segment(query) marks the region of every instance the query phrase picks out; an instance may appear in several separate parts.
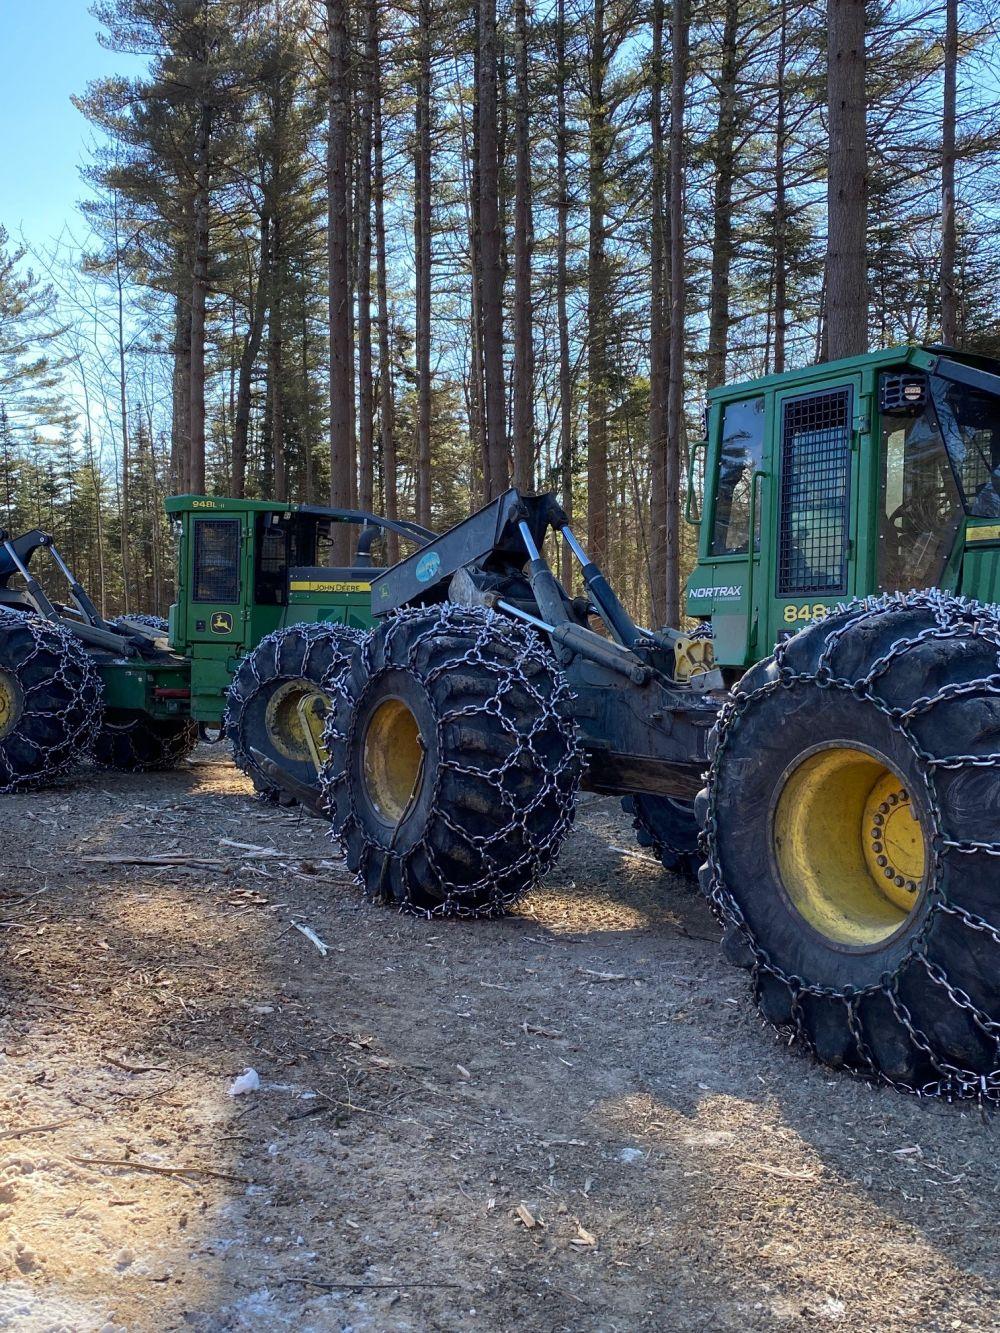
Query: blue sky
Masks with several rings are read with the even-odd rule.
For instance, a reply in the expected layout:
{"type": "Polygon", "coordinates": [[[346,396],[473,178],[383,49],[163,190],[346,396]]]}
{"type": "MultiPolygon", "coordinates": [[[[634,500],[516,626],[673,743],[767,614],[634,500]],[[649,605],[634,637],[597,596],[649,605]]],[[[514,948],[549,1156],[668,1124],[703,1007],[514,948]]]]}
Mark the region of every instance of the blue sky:
{"type": "Polygon", "coordinates": [[[70,103],[70,94],[83,92],[89,80],[114,72],[132,72],[142,67],[139,61],[104,50],[97,42],[98,23],[88,12],[91,0],[0,0],[0,50],[3,54],[0,82],[0,220],[15,240],[22,227],[28,242],[39,246],[60,233],[66,223],[79,229],[75,205],[86,191],[79,173],[94,131],[70,103]]]}

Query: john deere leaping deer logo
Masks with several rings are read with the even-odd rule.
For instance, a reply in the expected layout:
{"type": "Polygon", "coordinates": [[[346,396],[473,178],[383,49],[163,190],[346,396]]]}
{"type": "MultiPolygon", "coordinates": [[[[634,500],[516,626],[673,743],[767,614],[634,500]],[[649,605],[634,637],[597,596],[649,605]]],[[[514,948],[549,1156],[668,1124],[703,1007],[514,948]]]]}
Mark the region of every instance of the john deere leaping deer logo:
{"type": "Polygon", "coordinates": [[[230,633],[233,629],[234,622],[232,614],[227,612],[214,612],[211,618],[211,631],[215,634],[223,634],[230,633]]]}

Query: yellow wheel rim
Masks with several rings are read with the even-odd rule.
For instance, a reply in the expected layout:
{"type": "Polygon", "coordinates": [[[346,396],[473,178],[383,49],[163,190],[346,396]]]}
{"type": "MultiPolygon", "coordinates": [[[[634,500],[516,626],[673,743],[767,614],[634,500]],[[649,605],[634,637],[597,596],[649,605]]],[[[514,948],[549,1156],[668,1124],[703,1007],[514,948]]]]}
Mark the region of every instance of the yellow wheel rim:
{"type": "Polygon", "coordinates": [[[399,823],[410,805],[421,781],[424,749],[417,720],[405,703],[397,698],[387,698],[378,705],[371,717],[365,732],[363,751],[363,779],[368,796],[379,815],[389,823],[399,823]]]}
{"type": "Polygon", "coordinates": [[[275,749],[286,758],[298,762],[312,762],[312,749],[307,736],[299,706],[304,700],[321,698],[328,707],[328,699],[317,690],[314,683],[301,679],[286,682],[277,689],[268,702],[265,718],[265,725],[268,736],[275,749]]]}
{"type": "Polygon", "coordinates": [[[0,671],[0,738],[6,736],[14,727],[20,714],[20,693],[13,679],[5,672],[0,671]]]}
{"type": "Polygon", "coordinates": [[[861,948],[876,946],[891,937],[912,917],[919,903],[928,860],[924,830],[905,783],[883,757],[852,747],[832,746],[813,753],[786,775],[774,813],[772,828],[774,853],[783,886],[794,906],[810,925],[833,943],[861,948]]]}

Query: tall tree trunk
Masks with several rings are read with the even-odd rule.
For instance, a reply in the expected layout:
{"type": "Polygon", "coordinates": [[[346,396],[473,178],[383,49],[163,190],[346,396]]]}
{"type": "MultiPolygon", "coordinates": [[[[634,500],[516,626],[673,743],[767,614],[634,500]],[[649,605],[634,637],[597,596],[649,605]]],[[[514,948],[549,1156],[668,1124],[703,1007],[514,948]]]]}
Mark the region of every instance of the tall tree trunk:
{"type": "Polygon", "coordinates": [[[594,0],[592,44],[589,75],[588,134],[588,156],[589,230],[587,364],[588,370],[587,417],[588,443],[587,467],[588,487],[588,545],[591,558],[602,565],[607,557],[608,447],[607,442],[607,348],[609,287],[606,250],[606,202],[609,126],[605,97],[606,49],[604,0],[594,0]]]}
{"type": "Polygon", "coordinates": [[[195,145],[196,185],[194,204],[194,259],[192,276],[189,459],[187,489],[194,494],[203,494],[206,487],[205,460],[205,335],[210,245],[210,149],[212,125],[212,108],[206,105],[201,108],[195,145]]]}
{"type": "Polygon", "coordinates": [[[301,315],[301,418],[302,446],[304,466],[304,501],[308,504],[315,503],[315,470],[311,424],[310,397],[309,321],[304,272],[300,272],[300,285],[303,293],[301,315]]]}
{"type": "Polygon", "coordinates": [[[480,283],[483,343],[484,390],[487,454],[484,485],[489,498],[499,495],[508,486],[509,470],[506,436],[502,316],[503,282],[499,205],[499,171],[496,0],[478,0],[478,111],[479,205],[481,262],[480,283]]]}
{"type": "Polygon", "coordinates": [[[419,35],[415,113],[416,117],[415,151],[414,242],[416,277],[416,338],[415,343],[417,386],[416,521],[426,526],[431,524],[431,382],[430,347],[432,238],[431,233],[432,171],[431,125],[431,30],[432,16],[429,0],[418,0],[419,35]]]}
{"type": "Polygon", "coordinates": [[[514,484],[530,492],[534,483],[534,372],[532,282],[533,223],[530,150],[528,32],[526,0],[514,0],[515,33],[515,70],[516,92],[515,122],[514,308],[513,325],[513,441],[514,484]]]}
{"type": "Polygon", "coordinates": [[[737,129],[737,97],[739,0],[725,0],[725,16],[721,53],[719,81],[719,99],[715,151],[714,233],[711,266],[707,360],[707,387],[711,389],[725,383],[730,319],[730,276],[733,254],[733,221],[732,214],[735,144],[737,129]]]}
{"type": "Polygon", "coordinates": [[[120,528],[121,532],[121,557],[123,588],[123,608],[127,615],[130,609],[131,595],[131,477],[130,443],[127,407],[127,388],[124,329],[124,292],[122,268],[122,255],[119,230],[118,194],[116,190],[113,194],[113,223],[114,227],[117,333],[117,344],[119,407],[121,415],[122,473],[120,528]]]}
{"type": "MultiPolygon", "coordinates": [[[[395,408],[389,319],[385,213],[384,154],[382,109],[382,92],[379,37],[377,30],[374,41],[376,57],[373,67],[373,183],[376,249],[376,290],[379,357],[379,421],[386,518],[398,519],[397,482],[397,462],[395,428],[395,408]]],[[[399,558],[399,543],[395,534],[389,533],[386,546],[386,558],[392,564],[399,558]]],[[[377,25],[378,14],[376,7],[374,13],[377,25]]]]}
{"type": "Polygon", "coordinates": [[[954,347],[958,341],[958,328],[956,282],[956,198],[955,191],[958,30],[958,0],[946,0],[946,25],[944,55],[944,87],[942,125],[942,241],[941,264],[941,327],[943,344],[954,347]]]}
{"type": "MultiPolygon", "coordinates": [[[[190,281],[182,281],[175,296],[173,356],[170,485],[174,494],[187,492],[190,464],[190,389],[191,367],[191,324],[190,281]]],[[[190,265],[186,271],[190,276],[190,265]]]]}
{"type": "Polygon", "coordinates": [[[775,131],[775,203],[773,249],[774,275],[774,330],[773,373],[784,373],[786,361],[786,340],[788,320],[787,299],[787,234],[788,216],[786,174],[787,131],[786,86],[788,20],[788,0],[781,0],[781,14],[776,82],[777,93],[775,131]]]}
{"type": "Polygon", "coordinates": [[[482,254],[480,224],[479,74],[479,40],[474,44],[473,65],[472,128],[472,150],[470,155],[465,148],[463,119],[463,149],[470,162],[469,179],[469,219],[468,223],[471,281],[470,310],[471,318],[470,341],[470,398],[472,409],[471,427],[479,462],[480,500],[485,504],[490,498],[489,476],[490,466],[487,439],[483,355],[482,279],[482,254]]]}
{"type": "MultiPolygon", "coordinates": [[[[573,438],[571,359],[567,297],[569,206],[568,167],[569,144],[566,96],[566,41],[565,0],[558,0],[556,36],[557,156],[557,256],[556,291],[559,355],[559,466],[562,494],[562,507],[571,521],[573,517],[573,438]]],[[[575,582],[573,560],[564,543],[560,548],[563,587],[571,593],[575,582]]]]}
{"type": "Polygon", "coordinates": [[[684,114],[689,55],[689,0],[673,0],[671,48],[672,62],[670,136],[670,325],[667,418],[667,444],[665,464],[666,520],[665,561],[665,624],[675,626],[680,624],[679,501],[681,462],[684,432],[684,393],[686,300],[684,214],[684,114]]]}
{"type": "Polygon", "coordinates": [[[241,498],[245,495],[246,473],[253,373],[262,340],[269,296],[271,288],[270,272],[271,243],[269,210],[264,208],[260,217],[260,253],[257,283],[248,331],[242,348],[238,370],[236,402],[233,426],[232,459],[232,489],[234,497],[241,498]]]}
{"type": "MultiPolygon", "coordinates": [[[[347,194],[348,276],[347,300],[349,315],[347,323],[348,337],[348,363],[350,370],[350,392],[348,402],[348,420],[350,508],[358,508],[358,469],[357,416],[354,386],[354,371],[356,356],[356,330],[355,307],[357,259],[353,213],[355,195],[354,168],[353,123],[349,116],[348,133],[347,166],[348,170],[347,194]]],[[[351,87],[350,34],[348,40],[348,98],[350,106],[353,99],[353,92],[351,87]]]]}
{"type": "Polygon", "coordinates": [[[360,509],[372,510],[374,501],[374,386],[372,350],[371,291],[372,248],[371,221],[371,201],[373,154],[373,86],[375,65],[378,58],[376,0],[367,0],[364,18],[364,51],[360,84],[360,131],[356,210],[358,237],[357,287],[358,295],[358,366],[359,378],[358,433],[359,462],[358,499],[360,509]]]}
{"type": "Polygon", "coordinates": [[[866,269],[867,194],[865,60],[865,0],[827,0],[829,157],[828,212],[826,271],[826,359],[836,359],[865,353],[868,343],[868,303],[866,269]]]}
{"type": "MultiPolygon", "coordinates": [[[[350,331],[352,316],[350,285],[350,249],[348,199],[349,104],[346,0],[327,0],[328,80],[328,133],[327,154],[330,389],[330,503],[336,507],[350,506],[352,461],[351,414],[353,372],[350,331]]],[[[336,530],[335,559],[345,564],[349,563],[349,530],[339,524],[336,530]]]]}
{"type": "Polygon", "coordinates": [[[652,17],[651,86],[650,92],[652,193],[650,261],[651,265],[650,364],[650,400],[648,428],[651,474],[649,573],[652,619],[654,625],[663,625],[666,617],[666,558],[668,515],[666,484],[668,335],[664,268],[667,252],[664,202],[666,177],[663,132],[662,89],[664,78],[663,50],[664,0],[654,0],[652,17]]]}
{"type": "Polygon", "coordinates": [[[272,458],[273,499],[288,500],[288,479],[284,424],[284,387],[283,302],[285,279],[285,260],[280,216],[275,216],[271,227],[272,245],[272,259],[270,268],[271,292],[268,331],[268,388],[270,431],[272,458]]]}

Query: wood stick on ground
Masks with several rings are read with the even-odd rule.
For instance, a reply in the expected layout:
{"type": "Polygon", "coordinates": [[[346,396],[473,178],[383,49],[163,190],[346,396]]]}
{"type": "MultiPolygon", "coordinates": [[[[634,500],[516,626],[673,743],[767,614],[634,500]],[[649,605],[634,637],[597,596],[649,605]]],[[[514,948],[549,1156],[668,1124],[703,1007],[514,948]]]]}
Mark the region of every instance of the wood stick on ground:
{"type": "Polygon", "coordinates": [[[72,1119],[19,1128],[0,1131],[0,1140],[21,1138],[31,1135],[51,1132],[75,1123],[77,1118],[72,1119]]]}
{"type": "Polygon", "coordinates": [[[150,1072],[161,1072],[166,1070],[169,1066],[163,1064],[155,1066],[136,1065],[132,1065],[121,1059],[106,1053],[103,1058],[109,1063],[127,1072],[137,1074],[142,1074],[150,1072]]]}
{"type": "Polygon", "coordinates": [[[308,1277],[289,1276],[282,1280],[289,1282],[301,1282],[328,1290],[394,1289],[417,1288],[458,1288],[462,1284],[442,1280],[412,1281],[390,1281],[380,1282],[350,1281],[328,1282],[308,1277]]]}
{"type": "Polygon", "coordinates": [[[88,1158],[71,1156],[70,1161],[87,1166],[106,1166],[132,1169],[167,1176],[175,1176],[200,1175],[245,1184],[255,1183],[250,1179],[235,1174],[222,1172],[199,1166],[160,1166],[129,1159],[109,1159],[93,1157],[88,1158]]]}

